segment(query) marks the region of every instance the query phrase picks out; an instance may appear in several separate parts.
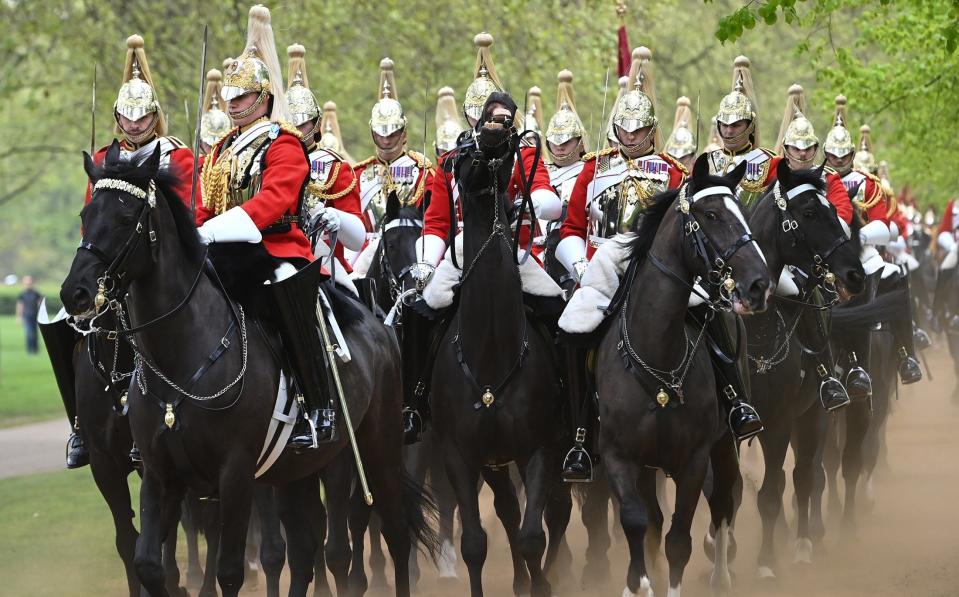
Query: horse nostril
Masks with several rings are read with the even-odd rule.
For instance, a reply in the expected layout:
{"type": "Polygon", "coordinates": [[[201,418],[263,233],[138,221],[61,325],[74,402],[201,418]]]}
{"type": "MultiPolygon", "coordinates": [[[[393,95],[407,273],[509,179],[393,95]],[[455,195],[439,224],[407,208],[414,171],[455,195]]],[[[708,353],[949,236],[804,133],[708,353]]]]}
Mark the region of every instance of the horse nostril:
{"type": "Polygon", "coordinates": [[[764,296],[770,285],[770,281],[765,278],[761,278],[753,283],[750,287],[749,292],[751,296],[756,298],[764,296]]]}
{"type": "Polygon", "coordinates": [[[89,299],[89,294],[85,289],[81,287],[77,287],[74,291],[72,295],[73,304],[78,307],[84,307],[89,299]]]}
{"type": "Polygon", "coordinates": [[[864,282],[864,273],[854,269],[847,274],[847,279],[852,283],[858,285],[864,282]]]}

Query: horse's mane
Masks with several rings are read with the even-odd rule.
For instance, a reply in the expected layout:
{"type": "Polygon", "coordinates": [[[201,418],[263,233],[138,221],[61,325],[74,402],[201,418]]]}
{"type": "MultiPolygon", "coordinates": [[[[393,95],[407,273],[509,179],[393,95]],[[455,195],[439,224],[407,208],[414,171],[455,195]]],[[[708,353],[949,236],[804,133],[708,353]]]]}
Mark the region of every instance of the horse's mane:
{"type": "Polygon", "coordinates": [[[152,177],[137,159],[110,161],[105,160],[103,165],[93,167],[90,177],[92,184],[103,178],[114,178],[126,181],[144,189],[148,187],[151,180],[155,183],[158,201],[165,201],[170,209],[181,244],[191,262],[197,262],[201,258],[202,249],[196,229],[195,220],[187,207],[178,199],[177,188],[181,186],[187,174],[180,172],[178,167],[171,161],[170,165],[159,169],[152,177]]]}
{"type": "Polygon", "coordinates": [[[646,209],[638,220],[638,228],[634,222],[632,233],[636,234],[628,243],[626,260],[631,263],[645,259],[649,252],[655,239],[658,229],[668,210],[672,206],[679,194],[679,189],[673,189],[660,194],[652,198],[650,207],[646,209]]]}

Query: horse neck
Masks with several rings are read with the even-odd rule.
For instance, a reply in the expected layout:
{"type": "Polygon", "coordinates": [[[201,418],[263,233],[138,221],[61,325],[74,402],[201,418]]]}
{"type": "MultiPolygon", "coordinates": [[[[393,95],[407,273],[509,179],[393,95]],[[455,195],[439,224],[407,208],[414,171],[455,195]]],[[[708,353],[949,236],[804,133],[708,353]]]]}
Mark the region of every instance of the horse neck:
{"type": "MultiPolygon", "coordinates": [[[[525,316],[519,272],[509,243],[500,237],[490,238],[493,232],[493,211],[502,196],[473,198],[466,196],[464,200],[472,203],[472,209],[464,210],[463,253],[462,268],[466,279],[460,290],[459,307],[459,323],[462,337],[477,340],[476,346],[484,358],[491,361],[491,367],[500,368],[507,366],[515,359],[515,349],[524,340],[525,316]]],[[[497,210],[498,222],[506,237],[510,237],[510,228],[502,210],[497,210]]],[[[464,345],[464,351],[472,352],[464,345]]]]}
{"type": "MultiPolygon", "coordinates": [[[[690,290],[672,277],[661,271],[647,258],[637,272],[628,296],[627,326],[631,344],[639,355],[653,367],[668,370],[676,367],[685,352],[684,347],[686,337],[684,329],[690,290]]],[[[671,208],[656,233],[650,252],[681,279],[692,285],[695,276],[683,257],[685,236],[676,229],[680,227],[675,211],[671,208]]],[[[619,331],[619,324],[613,327],[619,331]]]]}
{"type": "Polygon", "coordinates": [[[778,216],[778,209],[772,201],[770,196],[766,195],[751,209],[747,219],[749,227],[766,261],[771,278],[777,282],[784,266],[784,258],[780,250],[780,238],[781,230],[778,216]]]}
{"type": "Polygon", "coordinates": [[[164,203],[158,201],[158,228],[159,249],[157,261],[148,272],[131,283],[127,305],[130,326],[142,325],[170,312],[189,296],[187,303],[175,314],[135,335],[134,340],[139,349],[166,372],[175,376],[187,369],[194,369],[198,366],[199,352],[209,350],[214,336],[225,333],[229,324],[230,315],[222,296],[204,274],[200,274],[196,289],[189,295],[201,264],[192,262],[180,244],[172,217],[164,203]],[[224,308],[218,309],[211,307],[221,303],[224,308]],[[195,353],[195,359],[187,356],[195,353]]]}

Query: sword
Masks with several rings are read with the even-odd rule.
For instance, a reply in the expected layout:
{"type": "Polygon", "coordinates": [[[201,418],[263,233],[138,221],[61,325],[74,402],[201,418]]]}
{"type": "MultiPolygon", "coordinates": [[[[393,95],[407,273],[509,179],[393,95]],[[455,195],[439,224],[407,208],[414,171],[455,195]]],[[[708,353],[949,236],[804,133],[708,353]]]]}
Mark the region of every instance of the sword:
{"type": "MultiPolygon", "coordinates": [[[[425,81],[425,85],[424,94],[425,100],[423,122],[423,155],[425,160],[428,154],[426,153],[427,141],[427,121],[430,92],[429,78],[427,77],[425,81]]],[[[425,246],[425,241],[420,241],[420,257],[419,261],[422,262],[424,258],[425,246]]],[[[421,240],[425,235],[425,225],[421,229],[421,240]]],[[[436,155],[437,165],[439,167],[439,155],[436,155]]],[[[422,177],[426,175],[425,173],[421,173],[422,177]]],[[[435,173],[434,176],[438,174],[439,173],[435,173]]]]}
{"type": "MultiPolygon", "coordinates": [[[[189,113],[190,115],[189,109],[188,100],[184,98],[184,107],[185,121],[189,127],[189,113]]],[[[194,143],[194,137],[193,132],[191,129],[190,146],[192,147],[194,143]]]]}
{"type": "Polygon", "coordinates": [[[91,118],[90,154],[91,158],[94,154],[96,148],[95,145],[96,97],[97,66],[95,61],[93,70],[92,91],[91,118]]]}
{"type": "Polygon", "coordinates": [[[595,182],[598,171],[598,160],[601,145],[599,141],[600,138],[607,138],[603,131],[608,125],[605,117],[609,86],[609,68],[607,65],[604,87],[604,93],[603,106],[599,125],[600,127],[596,140],[597,144],[596,161],[597,162],[594,166],[594,171],[592,180],[587,188],[587,208],[592,198],[589,194],[595,186],[595,182]]]}
{"type": "Polygon", "coordinates": [[[330,339],[330,335],[326,325],[326,320],[324,310],[321,301],[326,302],[321,289],[316,306],[317,320],[321,333],[326,355],[326,362],[333,378],[345,422],[349,440],[365,501],[368,506],[373,505],[373,496],[369,488],[354,432],[345,395],[340,378],[336,358],[335,349],[330,339]]]}
{"type": "Polygon", "coordinates": [[[698,154],[699,149],[700,131],[700,116],[701,112],[700,108],[701,94],[701,90],[697,90],[697,97],[696,120],[697,118],[696,131],[695,144],[696,148],[695,152],[698,154]]]}
{"type": "Polygon", "coordinates": [[[200,125],[205,83],[206,60],[208,33],[208,26],[205,24],[203,34],[203,41],[201,53],[200,68],[200,79],[197,103],[195,134],[193,140],[193,166],[191,192],[191,200],[190,204],[192,213],[196,214],[196,192],[199,170],[199,157],[200,125]]]}

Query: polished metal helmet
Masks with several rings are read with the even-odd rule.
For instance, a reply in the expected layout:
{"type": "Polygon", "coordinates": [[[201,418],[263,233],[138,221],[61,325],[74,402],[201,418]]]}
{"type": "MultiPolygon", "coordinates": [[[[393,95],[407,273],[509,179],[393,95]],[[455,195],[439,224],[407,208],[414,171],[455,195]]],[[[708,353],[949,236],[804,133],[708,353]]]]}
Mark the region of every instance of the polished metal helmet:
{"type": "Polygon", "coordinates": [[[450,87],[443,87],[437,91],[436,124],[436,149],[441,154],[449,151],[454,148],[461,133],[465,130],[458,113],[454,95],[454,90],[450,87]]]}
{"type": "Polygon", "coordinates": [[[653,88],[650,67],[652,52],[646,47],[638,47],[632,53],[632,63],[626,90],[615,105],[612,118],[613,124],[620,127],[628,133],[646,127],[654,126],[659,123],[655,113],[655,94],[653,88]]]}
{"type": "Polygon", "coordinates": [[[735,59],[734,64],[732,91],[722,98],[716,117],[717,123],[730,124],[743,120],[751,121],[755,119],[756,113],[749,59],[744,56],[740,56],[735,59]]]}
{"type": "Polygon", "coordinates": [[[289,86],[286,92],[286,96],[292,119],[291,123],[296,127],[315,119],[318,127],[320,114],[320,109],[316,98],[309,86],[305,58],[305,47],[300,44],[293,44],[287,48],[288,58],[288,76],[289,86]]]}
{"type": "Polygon", "coordinates": [[[384,58],[380,63],[381,73],[380,77],[379,100],[373,105],[370,122],[371,131],[382,136],[388,136],[407,127],[407,120],[402,107],[396,97],[394,71],[394,62],[388,58],[384,58]]]}
{"type": "Polygon", "coordinates": [[[695,153],[697,149],[695,138],[689,127],[692,117],[689,98],[684,96],[677,99],[677,106],[673,129],[665,145],[665,152],[678,160],[695,153]]]}
{"type": "Polygon", "coordinates": [[[806,104],[803,87],[795,83],[789,88],[785,110],[780,133],[780,141],[776,150],[781,152],[787,146],[802,150],[817,146],[819,142],[812,124],[805,116],[806,104]]]}
{"type": "Polygon", "coordinates": [[[490,48],[493,43],[493,37],[486,32],[475,35],[474,44],[477,49],[477,57],[474,72],[474,79],[467,88],[464,100],[464,113],[469,117],[478,121],[482,116],[482,111],[489,96],[496,91],[504,90],[495,71],[490,48]]]}
{"type": "Polygon", "coordinates": [[[823,148],[824,152],[840,158],[844,157],[855,151],[855,145],[849,131],[846,127],[846,105],[847,101],[844,95],[838,95],[835,99],[836,110],[833,125],[825,140],[823,148]]]}
{"type": "Polygon", "coordinates": [[[224,105],[219,93],[222,79],[222,72],[216,69],[211,69],[207,74],[207,85],[203,105],[203,111],[200,123],[200,138],[203,143],[212,146],[232,129],[232,122],[224,109],[224,105]]]}
{"type": "Polygon", "coordinates": [[[860,138],[859,149],[856,153],[853,159],[853,167],[858,170],[871,173],[876,173],[878,166],[876,160],[872,152],[871,136],[871,128],[865,124],[860,127],[860,138]]]}

